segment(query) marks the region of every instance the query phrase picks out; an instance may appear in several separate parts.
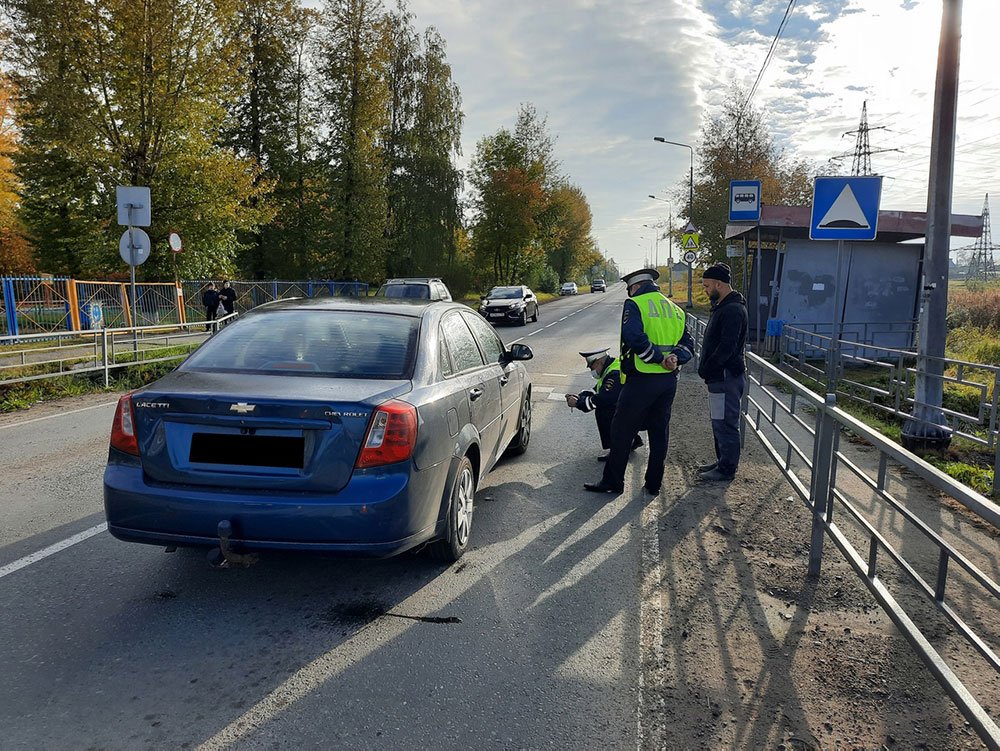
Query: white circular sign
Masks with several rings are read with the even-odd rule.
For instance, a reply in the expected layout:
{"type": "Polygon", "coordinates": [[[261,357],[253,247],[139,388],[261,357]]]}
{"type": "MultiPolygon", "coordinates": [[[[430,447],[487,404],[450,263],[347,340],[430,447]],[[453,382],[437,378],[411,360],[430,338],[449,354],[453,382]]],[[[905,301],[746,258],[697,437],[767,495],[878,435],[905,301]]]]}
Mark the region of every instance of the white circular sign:
{"type": "Polygon", "coordinates": [[[179,234],[175,232],[171,232],[168,239],[169,245],[171,250],[175,252],[180,252],[182,249],[182,242],[179,234]]]}
{"type": "Polygon", "coordinates": [[[697,257],[696,253],[692,251],[687,251],[683,257],[684,262],[688,264],[692,264],[696,261],[697,257]]]}
{"type": "Polygon", "coordinates": [[[127,264],[137,266],[145,262],[149,257],[151,250],[150,238],[144,230],[137,228],[131,228],[124,232],[120,240],[119,247],[120,255],[127,264]]]}

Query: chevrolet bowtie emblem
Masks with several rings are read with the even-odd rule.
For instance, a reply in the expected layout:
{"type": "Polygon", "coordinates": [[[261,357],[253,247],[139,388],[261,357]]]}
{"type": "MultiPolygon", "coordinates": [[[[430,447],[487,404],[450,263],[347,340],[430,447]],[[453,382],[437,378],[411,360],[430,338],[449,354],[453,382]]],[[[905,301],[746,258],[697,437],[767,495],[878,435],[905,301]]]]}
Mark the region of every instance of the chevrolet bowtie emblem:
{"type": "Polygon", "coordinates": [[[256,405],[241,402],[230,405],[230,411],[239,413],[244,415],[254,411],[256,407],[256,405]]]}

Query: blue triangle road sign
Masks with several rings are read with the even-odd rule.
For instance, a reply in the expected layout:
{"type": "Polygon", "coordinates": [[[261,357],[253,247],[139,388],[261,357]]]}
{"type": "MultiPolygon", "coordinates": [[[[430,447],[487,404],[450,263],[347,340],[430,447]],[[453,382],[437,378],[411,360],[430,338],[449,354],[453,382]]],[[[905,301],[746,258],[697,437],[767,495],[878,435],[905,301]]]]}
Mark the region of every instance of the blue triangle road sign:
{"type": "Polygon", "coordinates": [[[815,177],[809,236],[811,240],[831,240],[870,241],[876,238],[882,182],[882,176],[815,177]]]}

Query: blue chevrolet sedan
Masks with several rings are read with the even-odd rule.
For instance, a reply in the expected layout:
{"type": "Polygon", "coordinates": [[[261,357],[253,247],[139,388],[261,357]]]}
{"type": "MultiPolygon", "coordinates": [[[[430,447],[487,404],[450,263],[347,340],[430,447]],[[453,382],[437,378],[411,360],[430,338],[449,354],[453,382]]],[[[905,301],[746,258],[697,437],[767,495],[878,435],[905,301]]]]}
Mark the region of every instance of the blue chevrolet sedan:
{"type": "Polygon", "coordinates": [[[218,332],[167,377],[121,398],[114,419],[104,483],[105,508],[110,532],[118,539],[167,546],[219,547],[228,557],[259,549],[288,549],[388,556],[425,544],[439,559],[456,561],[469,546],[474,495],[482,479],[504,453],[524,453],[531,434],[531,384],[521,362],[533,356],[526,345],[504,346],[490,326],[471,310],[459,304],[329,299],[276,303],[257,310],[218,332]]]}

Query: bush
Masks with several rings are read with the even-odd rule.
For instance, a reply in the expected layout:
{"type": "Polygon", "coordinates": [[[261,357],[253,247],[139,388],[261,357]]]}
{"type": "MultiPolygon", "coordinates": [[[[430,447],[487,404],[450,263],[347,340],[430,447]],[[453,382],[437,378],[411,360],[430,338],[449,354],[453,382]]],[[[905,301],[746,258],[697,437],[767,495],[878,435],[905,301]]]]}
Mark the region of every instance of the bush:
{"type": "Polygon", "coordinates": [[[558,292],[560,287],[560,280],[556,271],[550,265],[545,265],[540,272],[536,287],[538,291],[554,294],[558,292]]]}
{"type": "Polygon", "coordinates": [[[948,318],[949,328],[956,328],[966,326],[972,326],[984,329],[1000,330],[1000,288],[994,287],[968,287],[962,288],[956,288],[950,291],[948,318]]]}

